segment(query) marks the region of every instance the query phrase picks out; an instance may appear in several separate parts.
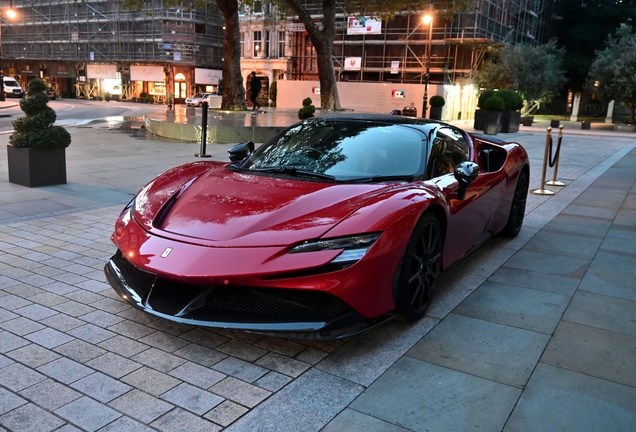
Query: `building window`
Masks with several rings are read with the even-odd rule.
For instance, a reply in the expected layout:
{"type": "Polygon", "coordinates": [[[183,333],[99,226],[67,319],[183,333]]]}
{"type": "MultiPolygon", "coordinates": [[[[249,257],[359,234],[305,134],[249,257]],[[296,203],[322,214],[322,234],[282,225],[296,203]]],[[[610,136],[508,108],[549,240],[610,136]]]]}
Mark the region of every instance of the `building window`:
{"type": "Polygon", "coordinates": [[[304,72],[317,72],[317,61],[315,48],[313,46],[309,37],[306,37],[305,41],[304,52],[304,72]]]}
{"type": "Polygon", "coordinates": [[[253,34],[253,57],[256,58],[260,57],[260,52],[262,49],[262,32],[260,31],[254,31],[253,34]]]}
{"type": "Polygon", "coordinates": [[[278,34],[278,49],[277,58],[281,58],[285,57],[285,32],[283,31],[279,31],[278,34]]]}
{"type": "Polygon", "coordinates": [[[240,57],[243,58],[245,57],[245,34],[244,32],[240,32],[240,57]]]}
{"type": "Polygon", "coordinates": [[[253,3],[253,11],[251,11],[255,14],[261,14],[263,13],[262,2],[261,0],[255,0],[253,3]]]}

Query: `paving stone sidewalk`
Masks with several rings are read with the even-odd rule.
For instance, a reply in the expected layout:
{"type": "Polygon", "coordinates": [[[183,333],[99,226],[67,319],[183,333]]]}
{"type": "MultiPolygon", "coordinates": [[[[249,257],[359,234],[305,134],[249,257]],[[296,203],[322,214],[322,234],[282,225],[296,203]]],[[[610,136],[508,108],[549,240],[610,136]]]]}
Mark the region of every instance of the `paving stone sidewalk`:
{"type": "MultiPolygon", "coordinates": [[[[101,268],[115,250],[108,237],[121,208],[144,183],[171,166],[196,159],[197,145],[153,140],[99,124],[84,128],[69,128],[74,140],[68,150],[69,184],[29,190],[6,182],[6,156],[0,156],[0,431],[183,431],[369,431],[529,430],[633,430],[636,419],[636,349],[633,318],[636,311],[636,287],[633,283],[636,258],[636,141],[628,136],[566,135],[558,177],[568,185],[551,197],[530,195],[526,224],[517,240],[495,239],[443,276],[437,298],[425,318],[411,326],[393,322],[344,341],[326,342],[297,341],[175,324],[146,315],[125,304],[106,283],[101,268]]],[[[531,189],[538,188],[546,131],[537,129],[514,135],[528,150],[532,164],[531,189]]],[[[211,146],[213,158],[225,161],[227,146],[211,146]]]]}

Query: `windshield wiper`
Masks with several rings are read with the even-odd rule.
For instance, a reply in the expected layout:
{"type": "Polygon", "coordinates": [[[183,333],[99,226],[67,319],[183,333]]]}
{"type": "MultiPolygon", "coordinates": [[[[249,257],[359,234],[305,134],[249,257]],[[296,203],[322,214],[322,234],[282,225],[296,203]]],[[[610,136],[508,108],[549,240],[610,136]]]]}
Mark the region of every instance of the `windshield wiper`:
{"type": "Polygon", "coordinates": [[[319,178],[323,179],[334,180],[335,178],[334,176],[326,174],[308,171],[299,170],[295,167],[283,166],[276,166],[274,167],[252,168],[247,169],[247,171],[261,172],[272,173],[280,173],[295,176],[306,176],[319,178]]]}
{"type": "Polygon", "coordinates": [[[401,175],[387,176],[377,175],[375,176],[363,177],[351,179],[346,180],[345,182],[350,183],[370,183],[390,181],[412,181],[414,178],[414,176],[408,175],[401,175]]]}

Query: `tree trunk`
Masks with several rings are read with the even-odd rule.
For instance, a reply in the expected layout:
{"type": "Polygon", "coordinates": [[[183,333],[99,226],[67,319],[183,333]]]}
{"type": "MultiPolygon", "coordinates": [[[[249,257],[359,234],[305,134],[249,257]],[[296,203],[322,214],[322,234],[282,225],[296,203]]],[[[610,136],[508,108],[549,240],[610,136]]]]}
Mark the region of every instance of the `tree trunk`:
{"type": "Polygon", "coordinates": [[[223,60],[222,103],[221,108],[235,111],[247,109],[245,95],[245,89],[243,85],[240,62],[240,31],[238,11],[238,2],[235,0],[217,0],[217,4],[225,20],[225,27],[223,51],[223,60]]]}
{"type": "Polygon", "coordinates": [[[318,63],[318,72],[320,84],[321,105],[321,109],[337,110],[341,109],[336,80],[335,71],[333,64],[333,46],[335,38],[335,26],[336,4],[335,0],[323,0],[323,14],[322,29],[319,28],[305,8],[303,3],[296,0],[285,0],[286,3],[296,12],[303,23],[316,50],[318,63]]]}

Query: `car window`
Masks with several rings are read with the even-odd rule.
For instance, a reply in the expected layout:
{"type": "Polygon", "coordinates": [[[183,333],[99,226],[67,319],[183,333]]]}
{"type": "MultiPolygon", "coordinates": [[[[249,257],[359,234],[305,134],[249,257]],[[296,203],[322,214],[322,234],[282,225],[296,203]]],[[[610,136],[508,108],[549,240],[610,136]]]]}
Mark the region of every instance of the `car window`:
{"type": "Polygon", "coordinates": [[[433,140],[427,166],[427,178],[433,178],[452,173],[459,164],[470,159],[470,146],[464,135],[460,131],[453,128],[443,127],[437,131],[433,140]]]}
{"type": "Polygon", "coordinates": [[[293,167],[300,170],[330,175],[341,181],[366,177],[387,176],[416,176],[424,174],[425,135],[409,127],[380,122],[358,121],[312,120],[295,125],[259,148],[242,167],[253,169],[278,166],[293,167]]]}

